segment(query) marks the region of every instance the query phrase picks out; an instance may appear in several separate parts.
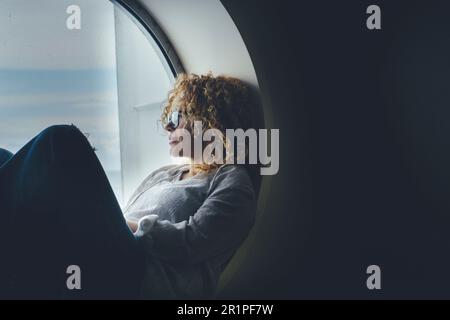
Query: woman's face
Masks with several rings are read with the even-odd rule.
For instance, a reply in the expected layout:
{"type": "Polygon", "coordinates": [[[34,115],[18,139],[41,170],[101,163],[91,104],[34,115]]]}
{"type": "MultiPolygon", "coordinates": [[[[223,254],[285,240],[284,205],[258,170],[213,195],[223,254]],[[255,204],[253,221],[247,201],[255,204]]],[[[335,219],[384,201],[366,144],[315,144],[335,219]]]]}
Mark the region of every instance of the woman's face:
{"type": "MultiPolygon", "coordinates": [[[[180,150],[183,150],[183,143],[186,144],[189,142],[184,138],[188,136],[187,135],[191,136],[191,133],[188,127],[188,122],[185,115],[179,107],[179,100],[175,98],[171,112],[178,111],[178,113],[169,113],[169,119],[172,115],[173,122],[166,124],[165,129],[168,134],[169,152],[171,156],[176,157],[184,156],[180,150]],[[178,125],[175,129],[173,124],[177,124],[178,121],[178,125]]],[[[193,136],[190,140],[191,144],[189,145],[184,146],[192,150],[193,146],[193,136]]]]}

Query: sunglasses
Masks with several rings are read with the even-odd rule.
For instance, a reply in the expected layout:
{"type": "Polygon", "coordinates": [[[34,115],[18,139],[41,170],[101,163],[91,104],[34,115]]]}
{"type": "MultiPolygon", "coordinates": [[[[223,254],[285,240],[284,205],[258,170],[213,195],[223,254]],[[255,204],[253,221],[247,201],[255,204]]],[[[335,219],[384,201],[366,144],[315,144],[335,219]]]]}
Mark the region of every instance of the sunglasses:
{"type": "Polygon", "coordinates": [[[180,122],[181,113],[177,110],[173,111],[168,115],[167,124],[169,126],[174,130],[179,126],[180,122]]]}

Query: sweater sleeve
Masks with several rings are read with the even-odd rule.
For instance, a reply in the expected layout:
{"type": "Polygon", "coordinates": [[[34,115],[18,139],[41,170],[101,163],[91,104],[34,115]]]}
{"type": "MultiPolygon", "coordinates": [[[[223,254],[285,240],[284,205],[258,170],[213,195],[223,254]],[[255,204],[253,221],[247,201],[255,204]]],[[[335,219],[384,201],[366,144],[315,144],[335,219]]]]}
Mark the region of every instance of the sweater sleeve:
{"type": "Polygon", "coordinates": [[[139,241],[144,241],[148,254],[162,260],[174,262],[189,263],[197,263],[232,250],[239,246],[246,237],[254,223],[256,211],[256,203],[255,194],[249,177],[244,167],[232,166],[224,166],[217,171],[211,183],[206,199],[194,215],[190,216],[188,220],[175,223],[165,220],[161,220],[158,215],[152,214],[145,216],[139,220],[136,235],[139,241]]]}

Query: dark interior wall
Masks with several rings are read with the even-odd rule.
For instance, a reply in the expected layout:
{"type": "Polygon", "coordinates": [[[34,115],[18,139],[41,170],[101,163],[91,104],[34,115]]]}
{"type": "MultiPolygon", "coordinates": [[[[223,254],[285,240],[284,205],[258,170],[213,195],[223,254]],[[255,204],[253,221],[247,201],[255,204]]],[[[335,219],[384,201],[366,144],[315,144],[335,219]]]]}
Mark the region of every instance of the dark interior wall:
{"type": "Polygon", "coordinates": [[[283,22],[285,12],[283,6],[253,1],[222,1],[239,28],[248,48],[258,76],[264,108],[274,110],[271,119],[268,113],[264,114],[272,128],[280,128],[280,169],[278,174],[270,179],[270,197],[263,211],[264,215],[259,218],[255,242],[239,272],[234,277],[232,282],[222,293],[221,297],[228,298],[287,298],[298,294],[297,286],[292,281],[292,275],[297,272],[303,249],[309,222],[311,210],[311,170],[308,132],[309,132],[306,110],[302,101],[303,97],[300,78],[295,75],[298,69],[292,62],[297,57],[289,43],[289,36],[282,31],[290,27],[283,22]]]}
{"type": "Polygon", "coordinates": [[[220,296],[225,298],[379,298],[450,297],[450,235],[448,231],[450,224],[450,76],[450,4],[446,1],[405,1],[328,0],[302,1],[221,0],[239,29],[248,48],[256,70],[265,106],[272,109],[272,128],[280,128],[280,172],[271,180],[271,190],[264,216],[260,219],[255,244],[240,271],[220,296]],[[380,265],[382,272],[382,291],[371,291],[366,288],[366,267],[372,264],[380,265]],[[380,5],[382,12],[382,30],[370,31],[366,28],[366,8],[372,4],[380,5]]]}

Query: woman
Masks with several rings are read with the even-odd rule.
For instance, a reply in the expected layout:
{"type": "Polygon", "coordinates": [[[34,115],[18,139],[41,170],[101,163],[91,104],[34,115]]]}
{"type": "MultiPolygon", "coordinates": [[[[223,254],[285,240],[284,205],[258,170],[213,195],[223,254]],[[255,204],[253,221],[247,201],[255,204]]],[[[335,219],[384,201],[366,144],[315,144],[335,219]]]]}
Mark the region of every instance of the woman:
{"type": "MultiPolygon", "coordinates": [[[[250,125],[250,97],[247,87],[235,78],[191,75],[179,75],[163,112],[162,121],[168,135],[172,155],[191,156],[191,163],[184,165],[170,165],[152,172],[136,190],[123,211],[119,206],[98,159],[86,138],[75,126],[53,126],[40,133],[13,156],[2,149],[0,153],[1,251],[3,263],[0,268],[1,294],[6,297],[21,298],[37,297],[42,298],[210,298],[214,296],[219,276],[234,253],[246,237],[254,222],[256,207],[255,187],[245,166],[193,161],[194,150],[184,148],[185,154],[178,152],[181,146],[193,146],[181,133],[188,131],[195,140],[194,121],[201,121],[204,129],[213,128],[225,133],[225,129],[248,129],[250,125]],[[77,278],[70,266],[79,267],[81,277],[77,278]]],[[[227,152],[228,141],[222,141],[227,152]]]]}

